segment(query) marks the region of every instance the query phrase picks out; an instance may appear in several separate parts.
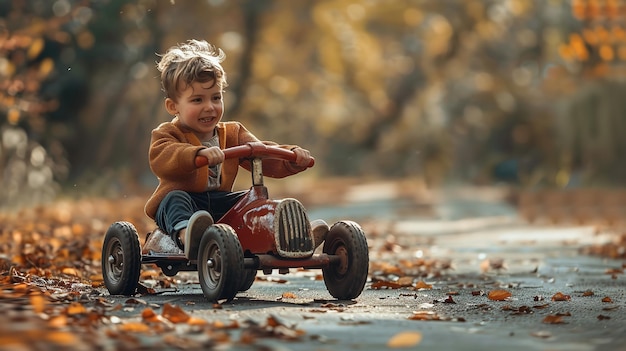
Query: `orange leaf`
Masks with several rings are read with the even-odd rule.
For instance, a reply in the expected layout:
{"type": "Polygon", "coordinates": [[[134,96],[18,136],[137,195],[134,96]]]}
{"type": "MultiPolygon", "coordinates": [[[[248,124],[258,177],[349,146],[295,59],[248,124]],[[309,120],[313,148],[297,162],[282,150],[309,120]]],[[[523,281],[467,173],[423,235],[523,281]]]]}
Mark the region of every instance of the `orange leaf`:
{"type": "Polygon", "coordinates": [[[183,323],[189,321],[190,317],[187,313],[178,306],[174,306],[168,303],[163,306],[163,311],[162,313],[163,317],[174,323],[183,323]]]}
{"type": "Polygon", "coordinates": [[[158,278],[160,274],[158,271],[154,270],[144,270],[146,271],[142,271],[140,275],[140,280],[154,279],[158,279],[158,278]]]}
{"type": "Polygon", "coordinates": [[[56,328],[63,328],[67,326],[67,317],[64,315],[60,315],[58,316],[52,317],[48,322],[51,327],[56,328]]]}
{"type": "Polygon", "coordinates": [[[32,306],[35,313],[42,313],[44,310],[46,306],[46,299],[41,295],[32,295],[30,298],[30,302],[32,306]]]}
{"type": "Polygon", "coordinates": [[[65,274],[74,276],[79,277],[81,277],[81,275],[79,271],[77,269],[69,267],[66,267],[62,269],[62,273],[65,274]]]}
{"type": "Polygon", "coordinates": [[[67,309],[66,312],[67,315],[73,315],[82,314],[86,314],[87,312],[86,308],[81,304],[77,302],[73,302],[75,303],[70,304],[67,309]]]}
{"type": "Polygon", "coordinates": [[[387,347],[394,348],[404,348],[413,347],[417,345],[421,342],[422,338],[422,334],[418,332],[408,331],[404,331],[406,332],[401,332],[391,337],[387,343],[387,347]]]}
{"type": "Polygon", "coordinates": [[[603,302],[607,303],[611,303],[613,302],[611,298],[607,296],[603,298],[602,301],[603,302]]]}
{"type": "Polygon", "coordinates": [[[268,316],[267,319],[267,325],[271,327],[275,327],[283,325],[280,321],[277,320],[275,316],[268,316]]]}
{"type": "Polygon", "coordinates": [[[401,285],[398,284],[393,282],[383,281],[379,281],[372,283],[371,288],[374,289],[388,288],[393,289],[397,289],[401,288],[401,285]]]}
{"type": "Polygon", "coordinates": [[[623,274],[624,272],[624,270],[619,268],[610,268],[605,271],[605,274],[623,274]]]}
{"type": "Polygon", "coordinates": [[[423,280],[419,280],[414,286],[415,289],[432,289],[432,285],[428,284],[426,284],[423,280]]]}
{"type": "Polygon", "coordinates": [[[543,323],[550,324],[564,324],[563,318],[562,316],[554,315],[547,315],[542,321],[543,323]]]}
{"type": "Polygon", "coordinates": [[[402,285],[400,286],[406,287],[411,286],[413,283],[413,277],[407,276],[403,276],[398,279],[397,284],[402,285]]]}
{"type": "Polygon", "coordinates": [[[297,298],[296,295],[290,292],[285,292],[282,294],[282,298],[286,298],[293,299],[297,298]]]}
{"type": "Polygon", "coordinates": [[[200,318],[194,317],[190,317],[188,321],[187,320],[187,324],[195,326],[201,326],[206,325],[209,323],[205,320],[200,318]]]}
{"type": "Polygon", "coordinates": [[[160,320],[158,315],[150,308],[146,308],[142,311],[141,316],[143,321],[148,322],[159,322],[160,320]]]}
{"type": "Polygon", "coordinates": [[[52,332],[48,332],[44,334],[45,339],[54,343],[58,345],[72,345],[76,343],[77,339],[75,335],[69,332],[59,331],[52,332]]]}
{"type": "Polygon", "coordinates": [[[512,296],[511,292],[504,290],[493,290],[488,293],[488,298],[491,300],[498,301],[502,301],[506,300],[512,296]]]}
{"type": "Polygon", "coordinates": [[[567,301],[571,300],[571,296],[570,295],[566,295],[560,292],[557,292],[556,294],[551,297],[552,301],[567,301]]]}
{"type": "Polygon", "coordinates": [[[119,327],[121,331],[128,332],[135,332],[146,333],[150,331],[151,329],[149,326],[143,323],[133,322],[129,323],[127,323],[123,324],[119,327]]]}
{"type": "Polygon", "coordinates": [[[432,321],[436,321],[440,320],[440,318],[434,311],[414,311],[412,315],[407,319],[414,320],[432,321]]]}

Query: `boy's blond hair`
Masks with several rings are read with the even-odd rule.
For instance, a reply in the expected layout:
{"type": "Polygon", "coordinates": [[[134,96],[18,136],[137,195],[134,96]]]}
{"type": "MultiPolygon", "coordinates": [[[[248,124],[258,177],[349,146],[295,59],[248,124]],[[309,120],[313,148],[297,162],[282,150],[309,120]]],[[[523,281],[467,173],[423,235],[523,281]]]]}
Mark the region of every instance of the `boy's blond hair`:
{"type": "Polygon", "coordinates": [[[227,87],[226,74],[220,63],[225,59],[225,55],[222,50],[203,40],[190,39],[184,44],[179,44],[168,49],[157,64],[157,68],[161,73],[161,81],[162,89],[165,93],[167,97],[175,100],[179,97],[179,93],[194,82],[206,83],[212,81],[222,88],[227,87]]]}

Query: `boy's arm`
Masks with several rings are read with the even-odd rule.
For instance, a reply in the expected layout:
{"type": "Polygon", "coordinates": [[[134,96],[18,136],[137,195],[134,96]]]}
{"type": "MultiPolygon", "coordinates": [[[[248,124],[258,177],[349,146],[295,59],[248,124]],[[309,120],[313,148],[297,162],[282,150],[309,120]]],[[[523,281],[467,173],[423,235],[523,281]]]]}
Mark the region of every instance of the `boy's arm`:
{"type": "MultiPolygon", "coordinates": [[[[281,178],[301,172],[307,169],[307,166],[300,166],[297,164],[286,160],[270,159],[265,159],[263,162],[263,174],[273,178],[281,178]]],[[[258,142],[260,140],[245,128],[241,123],[237,123],[238,127],[237,144],[240,145],[250,142],[258,142]]],[[[291,150],[299,148],[297,145],[282,145],[272,141],[261,141],[266,145],[291,150]]],[[[241,166],[250,171],[251,167],[249,160],[242,160],[240,163],[241,166]]]]}
{"type": "Polygon", "coordinates": [[[190,144],[184,140],[184,135],[182,132],[178,133],[173,132],[161,127],[153,130],[151,136],[151,142],[149,152],[149,160],[150,166],[155,175],[160,178],[173,178],[196,170],[195,161],[195,157],[199,150],[206,148],[203,146],[198,146],[190,144]]]}

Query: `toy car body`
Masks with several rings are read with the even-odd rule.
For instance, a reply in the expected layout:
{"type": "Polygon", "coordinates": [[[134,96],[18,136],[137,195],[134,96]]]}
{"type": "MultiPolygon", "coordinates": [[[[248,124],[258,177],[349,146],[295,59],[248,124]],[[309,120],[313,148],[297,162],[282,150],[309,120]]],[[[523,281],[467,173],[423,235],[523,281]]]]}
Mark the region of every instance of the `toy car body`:
{"type": "MultiPolygon", "coordinates": [[[[262,160],[267,157],[295,161],[295,154],[291,151],[266,145],[259,142],[242,145],[224,150],[226,158],[250,159],[251,163],[252,185],[248,193],[241,199],[221,218],[206,229],[200,240],[199,249],[187,257],[183,254],[141,254],[138,233],[132,223],[122,221],[113,223],[108,229],[104,239],[102,257],[102,268],[105,286],[111,294],[133,295],[138,284],[142,264],[155,264],[168,276],[176,275],[180,271],[198,271],[200,284],[206,298],[212,301],[232,300],[238,292],[248,290],[253,284],[258,270],[268,273],[277,268],[280,273],[288,273],[289,268],[322,269],[325,284],[330,294],[339,300],[354,299],[360,295],[367,279],[369,262],[367,241],[361,227],[353,221],[339,221],[332,225],[325,238],[322,253],[316,253],[309,219],[304,207],[298,200],[290,198],[275,200],[269,198],[267,188],[263,185],[262,160]]],[[[206,165],[206,159],[198,157],[195,166],[202,167],[206,165]]]]}

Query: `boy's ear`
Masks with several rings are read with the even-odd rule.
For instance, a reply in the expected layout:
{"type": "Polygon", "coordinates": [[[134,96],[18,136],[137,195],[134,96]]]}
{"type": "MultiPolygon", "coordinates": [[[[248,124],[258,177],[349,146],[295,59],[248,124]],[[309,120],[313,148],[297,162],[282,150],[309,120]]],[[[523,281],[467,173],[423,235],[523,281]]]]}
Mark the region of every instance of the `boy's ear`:
{"type": "Polygon", "coordinates": [[[166,98],[164,104],[165,102],[165,108],[169,114],[173,116],[177,114],[178,112],[176,108],[176,103],[170,98],[166,98]]]}

